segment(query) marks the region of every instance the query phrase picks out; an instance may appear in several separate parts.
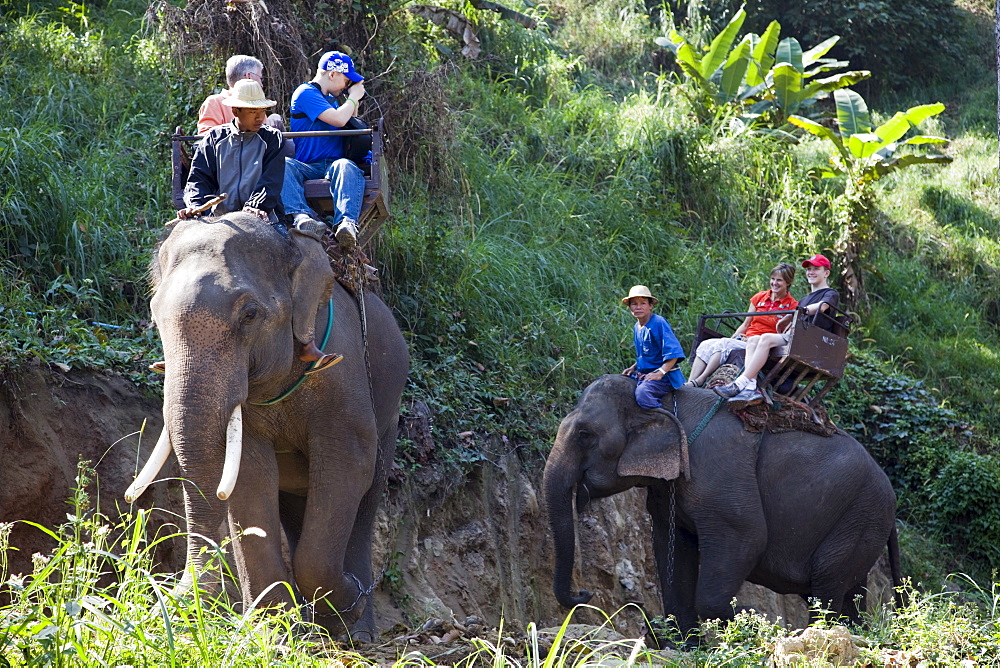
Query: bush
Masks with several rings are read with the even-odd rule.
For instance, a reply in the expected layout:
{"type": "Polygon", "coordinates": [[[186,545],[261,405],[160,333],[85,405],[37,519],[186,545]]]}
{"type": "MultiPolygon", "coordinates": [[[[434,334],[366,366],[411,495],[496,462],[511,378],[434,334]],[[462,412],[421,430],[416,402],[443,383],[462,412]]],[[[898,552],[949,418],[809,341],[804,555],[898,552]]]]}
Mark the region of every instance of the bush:
{"type": "MultiPolygon", "coordinates": [[[[842,39],[830,54],[851,62],[852,69],[870,69],[875,75],[871,82],[876,87],[898,88],[933,79],[951,60],[953,66],[957,64],[957,47],[952,41],[959,31],[960,23],[950,0],[841,0],[837,2],[788,2],[784,0],[751,0],[745,4],[748,18],[745,28],[760,34],[771,20],[780,21],[784,33],[798,38],[805,49],[815,46],[831,35],[839,35],[842,39]]],[[[709,2],[715,16],[734,11],[741,3],[728,0],[709,2]]]]}

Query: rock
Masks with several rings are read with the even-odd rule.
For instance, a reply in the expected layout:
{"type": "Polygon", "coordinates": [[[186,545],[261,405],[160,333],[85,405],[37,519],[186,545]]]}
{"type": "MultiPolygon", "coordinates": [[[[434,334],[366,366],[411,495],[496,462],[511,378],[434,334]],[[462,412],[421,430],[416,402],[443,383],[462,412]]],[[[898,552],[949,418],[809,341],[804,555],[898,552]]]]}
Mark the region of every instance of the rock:
{"type": "Polygon", "coordinates": [[[804,666],[849,666],[854,664],[859,655],[859,651],[846,627],[838,626],[828,630],[810,627],[797,636],[779,639],[776,644],[772,657],[771,664],[777,668],[804,666]]]}

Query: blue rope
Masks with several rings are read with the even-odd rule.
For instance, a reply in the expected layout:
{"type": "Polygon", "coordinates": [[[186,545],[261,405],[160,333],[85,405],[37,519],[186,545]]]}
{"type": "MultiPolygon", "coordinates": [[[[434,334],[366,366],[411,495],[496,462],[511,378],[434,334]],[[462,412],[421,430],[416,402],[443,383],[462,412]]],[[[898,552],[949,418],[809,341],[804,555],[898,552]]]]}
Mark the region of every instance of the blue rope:
{"type": "MultiPolygon", "coordinates": [[[[282,401],[292,394],[304,381],[309,371],[313,369],[320,360],[316,360],[311,363],[309,367],[288,390],[277,397],[272,399],[260,402],[251,402],[252,405],[263,406],[269,406],[274,405],[282,401]]],[[[334,319],[334,304],[331,297],[328,303],[328,321],[326,329],[320,348],[322,350],[326,345],[332,330],[332,326],[334,319]]]]}

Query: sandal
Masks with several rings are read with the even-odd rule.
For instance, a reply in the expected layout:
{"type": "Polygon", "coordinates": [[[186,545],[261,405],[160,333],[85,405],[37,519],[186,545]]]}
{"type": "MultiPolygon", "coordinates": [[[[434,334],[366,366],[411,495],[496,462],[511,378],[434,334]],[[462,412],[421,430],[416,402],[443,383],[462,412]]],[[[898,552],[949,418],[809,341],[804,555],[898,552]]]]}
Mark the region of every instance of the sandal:
{"type": "Polygon", "coordinates": [[[310,375],[327,369],[337,364],[344,359],[343,355],[335,353],[324,353],[322,357],[314,362],[309,369],[306,370],[305,375],[310,375]]]}
{"type": "Polygon", "coordinates": [[[684,387],[691,387],[696,388],[700,386],[692,380],[688,380],[681,386],[684,387]]]}
{"type": "Polygon", "coordinates": [[[165,360],[161,360],[149,365],[148,369],[154,372],[162,374],[166,372],[166,367],[165,360]]]}

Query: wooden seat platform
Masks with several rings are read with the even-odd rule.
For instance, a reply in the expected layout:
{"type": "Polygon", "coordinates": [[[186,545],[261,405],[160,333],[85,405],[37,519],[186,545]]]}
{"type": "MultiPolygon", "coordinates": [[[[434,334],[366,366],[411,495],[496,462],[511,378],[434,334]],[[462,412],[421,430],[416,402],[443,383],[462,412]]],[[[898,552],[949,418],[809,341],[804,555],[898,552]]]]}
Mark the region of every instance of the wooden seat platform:
{"type": "MultiPolygon", "coordinates": [[[[284,132],[281,136],[293,139],[297,137],[325,135],[329,136],[358,134],[364,132],[370,132],[372,136],[372,162],[365,174],[365,191],[359,221],[359,245],[363,247],[369,243],[390,215],[388,182],[383,154],[383,119],[379,119],[375,127],[368,131],[348,130],[321,132],[284,132]]],[[[183,192],[191,164],[191,153],[187,145],[201,140],[200,136],[183,134],[179,126],[172,137],[172,200],[174,208],[178,210],[184,208],[183,192]]],[[[330,190],[330,182],[326,178],[304,181],[304,193],[308,203],[320,216],[333,216],[334,205],[330,190]]]]}
{"type": "MultiPolygon", "coordinates": [[[[771,389],[796,401],[808,404],[816,404],[836,385],[843,376],[847,360],[849,328],[852,316],[834,307],[832,316],[822,312],[808,317],[802,310],[794,310],[748,313],[725,313],[700,316],[694,344],[691,350],[692,359],[699,344],[706,339],[731,336],[746,317],[795,313],[791,326],[792,336],[785,349],[772,349],[769,360],[762,371],[764,376],[757,386],[771,389]],[[822,328],[818,323],[832,320],[832,331],[822,328]]],[[[744,350],[733,352],[728,362],[732,363],[735,357],[742,366],[744,350]]]]}

